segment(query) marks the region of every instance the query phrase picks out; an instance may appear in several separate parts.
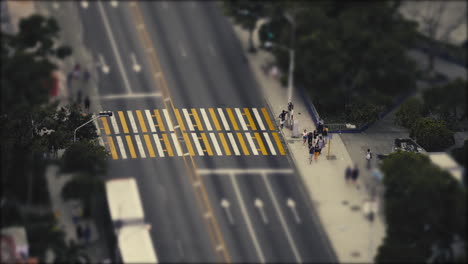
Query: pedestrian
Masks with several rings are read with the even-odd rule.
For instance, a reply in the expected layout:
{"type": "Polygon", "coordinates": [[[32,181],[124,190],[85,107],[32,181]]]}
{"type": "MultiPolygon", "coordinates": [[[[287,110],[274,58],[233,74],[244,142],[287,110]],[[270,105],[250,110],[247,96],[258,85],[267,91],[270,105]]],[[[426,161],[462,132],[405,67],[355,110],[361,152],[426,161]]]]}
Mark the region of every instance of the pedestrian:
{"type": "Polygon", "coordinates": [[[84,103],[86,111],[88,112],[86,113],[89,113],[90,103],[90,101],[89,96],[86,96],[84,103]]]}
{"type": "Polygon", "coordinates": [[[367,149],[366,157],[367,163],[367,169],[370,169],[371,167],[372,151],[371,153],[370,149],[367,149]]]}
{"type": "Polygon", "coordinates": [[[313,136],[314,140],[317,140],[318,134],[319,134],[316,128],[313,132],[313,136]]]}
{"type": "Polygon", "coordinates": [[[303,137],[303,144],[304,146],[307,140],[307,134],[308,134],[305,128],[304,130],[303,135],[302,139],[303,137]]]}
{"type": "Polygon", "coordinates": [[[77,225],[76,226],[76,234],[79,242],[80,240],[81,242],[82,237],[83,239],[83,235],[84,235],[82,226],[79,224],[77,225]]]}
{"type": "Polygon", "coordinates": [[[67,84],[68,88],[70,88],[73,77],[73,72],[69,72],[67,75],[67,84]]]}
{"type": "Polygon", "coordinates": [[[326,138],[328,137],[328,126],[324,126],[322,133],[323,137],[326,138]]]}
{"type": "Polygon", "coordinates": [[[91,231],[89,223],[88,225],[87,223],[83,231],[83,237],[86,243],[89,243],[91,236],[91,231]]]}
{"type": "Polygon", "coordinates": [[[322,120],[320,120],[317,127],[318,133],[323,135],[323,130],[324,126],[323,125],[322,120]]]}
{"type": "Polygon", "coordinates": [[[284,110],[283,109],[280,115],[279,114],[280,121],[280,125],[281,129],[283,128],[286,116],[286,113],[288,113],[284,110]]]}
{"type": "Polygon", "coordinates": [[[90,74],[88,70],[86,69],[85,68],[83,75],[83,79],[85,82],[89,82],[88,81],[90,78],[90,74]]]}
{"type": "Polygon", "coordinates": [[[307,135],[307,138],[309,147],[310,149],[311,145],[313,145],[313,133],[311,132],[310,131],[307,135]]]}
{"type": "Polygon", "coordinates": [[[75,64],[73,72],[74,77],[79,78],[81,70],[81,67],[79,63],[75,64]]]}
{"type": "Polygon", "coordinates": [[[78,90],[77,95],[77,104],[81,105],[82,99],[82,91],[80,90],[78,90]]]}
{"type": "Polygon", "coordinates": [[[311,144],[309,144],[309,164],[311,164],[313,156],[314,156],[315,152],[315,147],[311,144]]]}
{"type": "Polygon", "coordinates": [[[359,176],[359,169],[357,164],[355,164],[355,166],[353,170],[352,171],[351,177],[352,181],[353,184],[356,185],[356,188],[359,189],[359,184],[356,183],[359,176]]]}
{"type": "Polygon", "coordinates": [[[350,183],[352,179],[352,175],[353,171],[351,167],[351,166],[348,165],[345,171],[345,179],[347,184],[349,184],[350,183]]]}
{"type": "Polygon", "coordinates": [[[314,157],[316,161],[318,160],[318,156],[319,156],[321,150],[318,143],[317,144],[316,142],[315,147],[314,157]]]}
{"type": "Polygon", "coordinates": [[[321,154],[321,152],[322,148],[326,145],[325,141],[322,136],[319,136],[319,140],[318,138],[317,143],[319,146],[319,150],[320,148],[319,154],[321,154]]]}
{"type": "Polygon", "coordinates": [[[288,105],[288,122],[290,127],[292,128],[293,122],[294,104],[293,106],[292,102],[289,102],[288,105]]]}

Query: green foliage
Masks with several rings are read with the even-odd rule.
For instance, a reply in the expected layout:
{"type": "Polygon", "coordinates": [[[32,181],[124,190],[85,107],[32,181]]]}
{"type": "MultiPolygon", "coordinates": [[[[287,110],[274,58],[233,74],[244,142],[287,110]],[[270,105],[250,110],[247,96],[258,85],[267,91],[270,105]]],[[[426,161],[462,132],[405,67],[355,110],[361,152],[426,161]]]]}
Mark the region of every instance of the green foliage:
{"type": "Polygon", "coordinates": [[[375,260],[379,263],[383,262],[410,261],[424,262],[431,256],[431,246],[436,244],[443,249],[449,249],[455,234],[466,240],[466,191],[449,173],[432,164],[427,156],[409,152],[397,152],[390,155],[383,161],[382,170],[385,176],[383,182],[385,186],[385,214],[387,226],[387,235],[383,243],[380,247],[375,260]]]}
{"type": "Polygon", "coordinates": [[[426,117],[417,119],[413,125],[410,130],[410,137],[416,139],[417,143],[421,145],[425,150],[433,152],[434,151],[443,151],[447,148],[451,146],[455,143],[454,137],[454,133],[446,127],[445,122],[431,118],[426,117]]]}
{"type": "Polygon", "coordinates": [[[91,176],[102,175],[106,173],[107,167],[107,159],[109,154],[105,148],[96,143],[96,141],[90,140],[86,140],[82,141],[78,141],[67,148],[62,158],[62,164],[61,169],[65,172],[76,172],[81,173],[85,175],[91,176]]]}
{"type": "Polygon", "coordinates": [[[353,103],[346,108],[347,119],[351,122],[360,126],[366,123],[372,123],[378,119],[378,115],[383,109],[379,106],[367,101],[359,101],[354,103],[353,103]]]}
{"type": "Polygon", "coordinates": [[[411,128],[415,123],[418,118],[422,117],[423,105],[421,101],[417,98],[412,97],[406,100],[395,113],[395,123],[406,128],[411,128]]]}
{"type": "Polygon", "coordinates": [[[64,185],[62,190],[61,195],[64,200],[71,200],[75,199],[84,200],[88,199],[98,188],[99,190],[99,186],[103,183],[101,179],[95,177],[81,176],[76,176],[64,185]]]}
{"type": "Polygon", "coordinates": [[[462,147],[453,149],[452,151],[452,155],[457,162],[461,165],[466,166],[467,162],[468,144],[468,139],[465,139],[464,144],[462,147]]]}

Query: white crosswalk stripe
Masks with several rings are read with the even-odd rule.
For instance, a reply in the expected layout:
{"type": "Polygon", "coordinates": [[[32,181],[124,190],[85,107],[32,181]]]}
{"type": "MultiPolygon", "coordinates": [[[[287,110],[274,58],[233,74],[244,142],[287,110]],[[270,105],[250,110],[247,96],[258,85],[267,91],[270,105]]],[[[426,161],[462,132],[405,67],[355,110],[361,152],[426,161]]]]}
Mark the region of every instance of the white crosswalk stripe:
{"type": "Polygon", "coordinates": [[[153,120],[150,110],[145,110],[145,114],[148,121],[148,122],[150,129],[151,132],[156,132],[156,130],[153,120]]]}
{"type": "Polygon", "coordinates": [[[186,121],[190,131],[194,131],[193,123],[192,122],[189,114],[186,108],[184,108],[182,109],[185,119],[186,117],[186,121]]]}
{"type": "Polygon", "coordinates": [[[98,123],[96,118],[95,114],[92,115],[93,122],[96,128],[96,132],[99,137],[101,135],[101,131],[100,131],[98,123]]]}
{"type": "Polygon", "coordinates": [[[237,115],[241,125],[244,130],[248,130],[247,126],[246,125],[245,121],[239,108],[235,108],[235,111],[237,115]]]}
{"type": "Polygon", "coordinates": [[[239,156],[240,154],[240,152],[238,148],[235,140],[232,133],[227,133],[229,139],[231,143],[231,147],[232,147],[236,156],[239,156]]]}
{"type": "Polygon", "coordinates": [[[206,112],[204,108],[200,108],[200,111],[205,122],[205,125],[208,131],[212,131],[213,130],[210,122],[206,112]]]}
{"type": "Polygon", "coordinates": [[[169,116],[169,114],[167,110],[168,109],[163,109],[163,113],[165,117],[170,131],[174,131],[174,128],[171,120],[169,116]]]}
{"type": "Polygon", "coordinates": [[[146,156],[143,146],[141,139],[139,135],[135,135],[135,138],[137,145],[140,155],[142,158],[146,158],[146,156]]]}
{"type": "Polygon", "coordinates": [[[165,155],[159,138],[157,134],[153,134],[153,138],[157,148],[159,156],[161,157],[165,157],[165,155]]]}
{"type": "Polygon", "coordinates": [[[219,145],[215,135],[214,133],[210,133],[210,137],[212,141],[213,146],[214,145],[217,155],[221,156],[223,155],[222,153],[219,145]]]}
{"type": "Polygon", "coordinates": [[[271,141],[268,133],[266,132],[263,133],[265,139],[266,139],[268,147],[269,147],[270,151],[273,154],[271,155],[275,155],[277,154],[272,142],[271,141]]]}
{"type": "Polygon", "coordinates": [[[128,117],[130,121],[130,124],[132,128],[133,133],[138,133],[138,128],[137,128],[133,114],[134,113],[130,110],[128,110],[127,113],[128,117]]]}
{"type": "Polygon", "coordinates": [[[176,150],[178,156],[182,156],[182,150],[178,141],[177,137],[175,133],[171,133],[172,138],[175,146],[176,150]]]}
{"type": "Polygon", "coordinates": [[[99,139],[99,144],[104,147],[105,147],[104,142],[102,138],[102,137],[97,138],[99,139]]]}
{"type": "Polygon", "coordinates": [[[123,159],[127,159],[127,156],[121,136],[116,136],[116,138],[119,148],[121,155],[123,159]]]}
{"type": "Polygon", "coordinates": [[[247,139],[254,155],[258,155],[258,151],[256,146],[253,141],[252,137],[250,133],[245,133],[247,139]]]}
{"type": "Polygon", "coordinates": [[[193,140],[197,149],[198,153],[200,156],[204,156],[204,152],[200,144],[198,137],[196,133],[191,133],[192,135],[193,140]]]}
{"type": "Polygon", "coordinates": [[[252,110],[256,119],[258,124],[259,124],[260,128],[260,130],[266,130],[262,120],[257,109],[256,108],[252,108],[252,110]]]}
{"type": "Polygon", "coordinates": [[[230,131],[230,128],[223,111],[222,108],[217,108],[218,112],[220,116],[224,127],[226,131],[230,131]]]}
{"type": "Polygon", "coordinates": [[[114,131],[115,134],[120,134],[119,128],[116,121],[115,114],[113,113],[114,114],[110,117],[111,121],[114,131]]]}

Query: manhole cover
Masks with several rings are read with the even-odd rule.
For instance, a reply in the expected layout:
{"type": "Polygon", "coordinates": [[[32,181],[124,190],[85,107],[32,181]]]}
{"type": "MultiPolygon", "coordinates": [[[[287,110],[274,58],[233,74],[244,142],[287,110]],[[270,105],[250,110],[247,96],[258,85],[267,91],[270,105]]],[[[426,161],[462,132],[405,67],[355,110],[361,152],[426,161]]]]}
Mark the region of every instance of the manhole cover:
{"type": "Polygon", "coordinates": [[[342,202],[343,205],[347,205],[350,203],[348,201],[344,200],[342,202]]]}
{"type": "Polygon", "coordinates": [[[360,257],[360,252],[356,251],[355,251],[351,253],[351,256],[356,258],[359,257],[360,257]]]}
{"type": "Polygon", "coordinates": [[[352,206],[351,205],[351,209],[352,211],[356,211],[360,210],[360,206],[356,205],[352,206]]]}
{"type": "Polygon", "coordinates": [[[328,157],[327,155],[327,159],[330,160],[336,160],[337,159],[335,155],[331,155],[328,157]]]}

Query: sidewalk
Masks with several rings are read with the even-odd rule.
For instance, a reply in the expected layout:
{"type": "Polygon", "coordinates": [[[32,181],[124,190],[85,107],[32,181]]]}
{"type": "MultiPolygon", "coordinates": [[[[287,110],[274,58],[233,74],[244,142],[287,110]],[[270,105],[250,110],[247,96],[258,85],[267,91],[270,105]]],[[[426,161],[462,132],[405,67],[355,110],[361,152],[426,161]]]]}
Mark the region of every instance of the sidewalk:
{"type": "MultiPolygon", "coordinates": [[[[339,134],[333,134],[333,138],[329,143],[331,147],[330,152],[331,160],[326,159],[328,148],[323,150],[319,160],[309,164],[307,147],[302,145],[302,134],[297,138],[292,138],[292,131],[285,127],[282,132],[293,161],[316,209],[324,229],[333,247],[339,262],[372,262],[385,235],[385,226],[382,217],[375,217],[373,222],[369,221],[364,212],[368,205],[369,196],[359,178],[358,182],[361,188],[347,185],[344,178],[344,173],[346,166],[354,164],[339,134]]],[[[268,104],[274,115],[278,116],[283,109],[287,109],[287,89],[280,84],[277,80],[265,75],[262,69],[263,64],[273,61],[273,57],[270,53],[259,49],[255,54],[246,53],[249,64],[256,79],[262,89],[268,104]]],[[[315,129],[314,123],[297,91],[293,91],[294,118],[299,121],[299,134],[305,129],[310,132],[315,129]]],[[[235,24],[234,29],[245,51],[248,47],[248,33],[235,24]]],[[[258,43],[257,34],[254,32],[254,43],[258,43]]],[[[359,167],[361,172],[366,168],[359,167]]]]}

